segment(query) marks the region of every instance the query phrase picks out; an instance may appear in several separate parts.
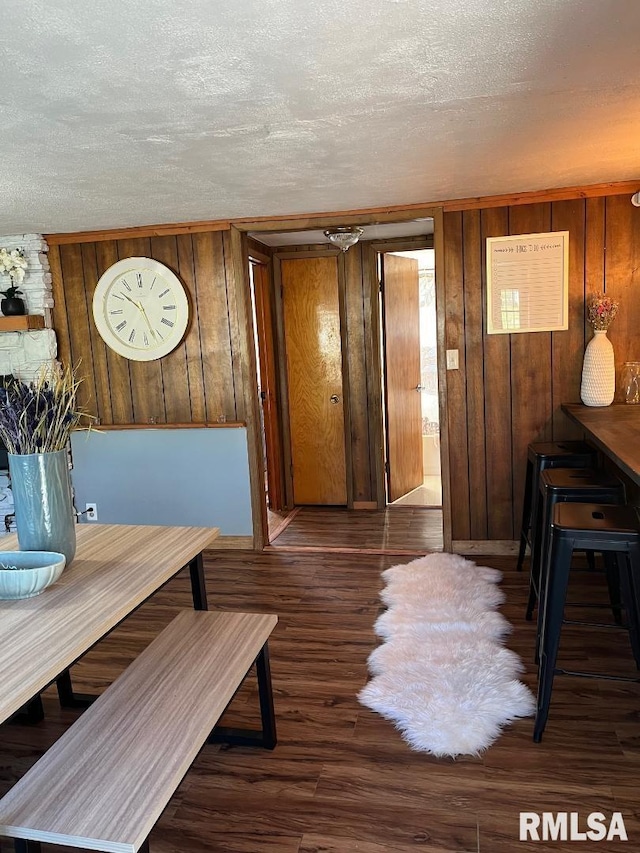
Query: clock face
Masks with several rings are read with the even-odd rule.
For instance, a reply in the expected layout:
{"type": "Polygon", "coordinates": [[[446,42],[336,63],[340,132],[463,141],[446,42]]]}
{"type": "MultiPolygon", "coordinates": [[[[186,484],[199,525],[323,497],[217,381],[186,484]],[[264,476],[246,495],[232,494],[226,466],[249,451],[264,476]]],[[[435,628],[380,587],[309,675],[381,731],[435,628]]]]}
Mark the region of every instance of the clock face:
{"type": "Polygon", "coordinates": [[[106,270],[98,282],[93,299],[93,314],[98,331],[107,344],[116,352],[129,359],[144,361],[160,358],[173,350],[181,341],[188,323],[189,306],[183,285],[173,272],[162,264],[151,259],[134,257],[119,261],[106,270]]]}

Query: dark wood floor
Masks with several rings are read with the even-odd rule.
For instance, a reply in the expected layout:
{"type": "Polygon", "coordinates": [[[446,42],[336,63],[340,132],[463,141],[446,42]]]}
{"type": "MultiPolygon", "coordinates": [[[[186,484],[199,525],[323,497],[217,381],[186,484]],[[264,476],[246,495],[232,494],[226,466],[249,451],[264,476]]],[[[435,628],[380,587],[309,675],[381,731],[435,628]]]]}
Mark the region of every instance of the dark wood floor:
{"type": "MultiPolygon", "coordinates": [[[[228,610],[269,611],[281,617],[270,646],[280,742],[273,753],[247,748],[204,747],[151,836],[152,853],[195,853],[199,851],[258,853],[381,853],[385,851],[476,851],[478,826],[482,853],[504,853],[525,848],[518,840],[519,811],[623,811],[630,843],[599,843],[597,850],[639,850],[638,794],[640,779],[640,686],[621,683],[558,678],[549,724],[542,744],[532,743],[532,720],[517,721],[482,757],[445,760],[411,751],[391,725],[357,703],[356,695],[367,679],[366,658],[377,642],[371,628],[379,611],[380,570],[412,558],[358,554],[294,552],[273,549],[262,554],[221,552],[207,554],[206,571],[211,606],[228,610]]],[[[173,581],[107,638],[75,668],[74,677],[80,689],[103,689],[179,610],[190,605],[188,579],[182,576],[173,581]]],[[[47,721],[31,728],[12,725],[0,726],[0,792],[6,791],[75,718],[73,712],[60,712],[50,690],[45,697],[47,721]]],[[[620,673],[635,673],[625,635],[616,632],[580,634],[575,630],[566,635],[565,660],[589,666],[615,666],[620,673]]],[[[533,627],[523,620],[527,578],[513,571],[514,559],[494,557],[475,561],[503,569],[508,602],[503,611],[515,628],[509,643],[527,662],[526,682],[533,686],[533,627]]],[[[256,692],[252,682],[236,698],[226,720],[245,723],[256,720],[256,692]]],[[[599,595],[593,575],[580,575],[583,588],[575,597],[599,595]]],[[[575,842],[536,843],[535,850],[575,850],[575,842]]]]}
{"type": "Polygon", "coordinates": [[[429,551],[441,551],[443,547],[443,533],[442,510],[438,508],[390,506],[383,510],[350,510],[338,508],[302,507],[295,510],[286,520],[286,526],[270,541],[273,547],[344,549],[391,552],[399,555],[425,553],[429,551]]]}

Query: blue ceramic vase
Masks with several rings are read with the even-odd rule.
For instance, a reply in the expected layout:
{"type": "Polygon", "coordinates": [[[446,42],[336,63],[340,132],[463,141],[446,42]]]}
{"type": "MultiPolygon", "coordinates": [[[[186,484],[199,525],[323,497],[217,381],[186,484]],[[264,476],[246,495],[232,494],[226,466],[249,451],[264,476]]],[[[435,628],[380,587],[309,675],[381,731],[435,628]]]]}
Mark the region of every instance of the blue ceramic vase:
{"type": "Polygon", "coordinates": [[[52,551],[64,553],[67,567],[74,558],[76,547],[75,513],[73,507],[67,450],[53,452],[19,455],[8,454],[18,540],[21,550],[33,550],[52,551]]]}

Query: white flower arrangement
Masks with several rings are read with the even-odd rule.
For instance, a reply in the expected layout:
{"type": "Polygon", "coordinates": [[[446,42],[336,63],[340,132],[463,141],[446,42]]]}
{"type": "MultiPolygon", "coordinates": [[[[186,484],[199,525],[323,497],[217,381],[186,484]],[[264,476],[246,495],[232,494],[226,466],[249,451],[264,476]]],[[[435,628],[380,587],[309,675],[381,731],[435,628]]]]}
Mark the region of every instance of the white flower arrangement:
{"type": "Polygon", "coordinates": [[[28,267],[28,261],[25,257],[23,249],[16,249],[8,250],[5,248],[0,248],[0,273],[9,275],[13,286],[17,282],[18,284],[22,282],[25,276],[25,272],[28,267]]]}

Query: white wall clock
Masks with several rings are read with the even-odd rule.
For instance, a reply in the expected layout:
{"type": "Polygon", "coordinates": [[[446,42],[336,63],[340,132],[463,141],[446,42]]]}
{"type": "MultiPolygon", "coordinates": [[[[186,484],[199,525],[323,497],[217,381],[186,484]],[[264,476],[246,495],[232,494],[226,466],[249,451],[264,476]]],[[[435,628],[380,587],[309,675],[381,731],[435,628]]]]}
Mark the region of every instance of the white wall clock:
{"type": "Polygon", "coordinates": [[[98,332],[109,347],[119,354],[129,359],[147,362],[165,356],[179,344],[186,330],[189,317],[189,304],[183,284],[170,269],[155,260],[143,257],[131,257],[117,262],[107,269],[99,279],[93,298],[93,314],[98,332]]]}

